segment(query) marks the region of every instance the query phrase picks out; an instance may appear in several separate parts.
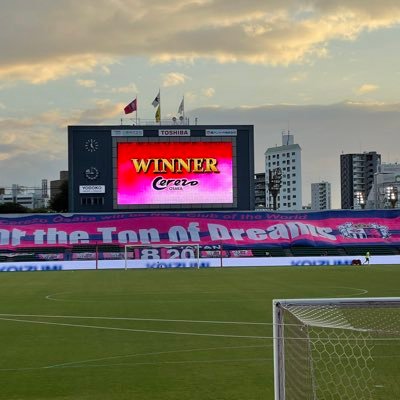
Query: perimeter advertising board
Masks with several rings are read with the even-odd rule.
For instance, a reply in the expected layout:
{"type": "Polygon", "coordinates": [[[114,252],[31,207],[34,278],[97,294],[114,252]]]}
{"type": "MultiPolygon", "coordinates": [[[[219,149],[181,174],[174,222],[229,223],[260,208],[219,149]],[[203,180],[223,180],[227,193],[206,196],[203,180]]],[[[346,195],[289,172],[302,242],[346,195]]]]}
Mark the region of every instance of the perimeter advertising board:
{"type": "Polygon", "coordinates": [[[115,126],[69,126],[68,131],[69,153],[69,212],[88,212],[178,210],[254,210],[253,178],[254,174],[254,155],[253,126],[203,126],[137,126],[133,127],[115,126]]]}

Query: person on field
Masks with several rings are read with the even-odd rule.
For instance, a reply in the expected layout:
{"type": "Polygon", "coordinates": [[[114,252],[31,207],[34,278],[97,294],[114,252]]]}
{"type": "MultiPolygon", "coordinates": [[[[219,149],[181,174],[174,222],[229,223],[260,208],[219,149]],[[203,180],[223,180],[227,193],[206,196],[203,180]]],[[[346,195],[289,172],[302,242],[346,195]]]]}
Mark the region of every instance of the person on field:
{"type": "Polygon", "coordinates": [[[368,250],[365,255],[365,260],[363,264],[365,264],[369,265],[370,259],[370,253],[368,250]]]}

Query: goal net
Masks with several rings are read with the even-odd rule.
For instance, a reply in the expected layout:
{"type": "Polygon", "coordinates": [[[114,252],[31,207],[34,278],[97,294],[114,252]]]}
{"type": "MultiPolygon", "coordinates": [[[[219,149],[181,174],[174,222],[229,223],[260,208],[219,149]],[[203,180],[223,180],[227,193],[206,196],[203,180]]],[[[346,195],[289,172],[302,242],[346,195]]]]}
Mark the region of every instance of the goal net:
{"type": "Polygon", "coordinates": [[[169,244],[129,245],[125,245],[124,251],[125,269],[128,269],[129,260],[151,260],[156,261],[155,265],[160,268],[162,268],[166,265],[166,261],[177,260],[190,260],[193,261],[187,264],[190,267],[200,268],[200,248],[198,244],[192,244],[181,243],[177,244],[169,244]]]}
{"type": "Polygon", "coordinates": [[[273,300],[274,333],[274,356],[275,400],[367,400],[400,399],[400,298],[362,298],[350,299],[273,300]]]}

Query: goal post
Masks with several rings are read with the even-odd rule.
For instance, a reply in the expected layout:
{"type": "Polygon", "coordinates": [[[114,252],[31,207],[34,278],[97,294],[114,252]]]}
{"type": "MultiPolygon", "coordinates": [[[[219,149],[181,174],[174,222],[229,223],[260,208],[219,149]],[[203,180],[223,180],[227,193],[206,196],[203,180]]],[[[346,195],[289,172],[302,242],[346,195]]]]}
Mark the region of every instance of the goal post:
{"type": "Polygon", "coordinates": [[[400,298],[333,298],[329,299],[309,299],[273,300],[273,335],[275,400],[379,400],[400,398],[400,298]]]}
{"type": "Polygon", "coordinates": [[[201,253],[199,244],[185,243],[177,243],[175,244],[130,244],[124,246],[124,251],[125,269],[128,269],[128,264],[129,260],[170,260],[189,259],[194,261],[195,267],[200,268],[200,263],[201,253]]]}

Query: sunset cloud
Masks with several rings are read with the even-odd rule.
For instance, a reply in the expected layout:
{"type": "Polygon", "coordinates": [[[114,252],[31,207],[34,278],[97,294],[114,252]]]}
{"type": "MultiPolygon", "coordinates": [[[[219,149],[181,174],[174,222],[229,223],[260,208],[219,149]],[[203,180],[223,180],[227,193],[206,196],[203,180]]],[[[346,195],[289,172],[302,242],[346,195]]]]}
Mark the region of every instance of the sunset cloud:
{"type": "MultiPolygon", "coordinates": [[[[2,30],[0,45],[2,52],[2,65],[0,69],[0,80],[21,80],[37,84],[82,72],[91,72],[97,67],[106,70],[119,57],[138,56],[162,62],[177,61],[194,61],[201,58],[215,60],[222,63],[242,62],[254,64],[277,65],[288,65],[326,56],[329,52],[329,43],[334,40],[354,40],[363,32],[392,27],[400,24],[400,2],[393,0],[370,1],[348,0],[334,0],[327,2],[296,0],[251,0],[232,4],[231,0],[207,1],[170,0],[167,7],[163,0],[133,0],[119,1],[63,0],[63,11],[60,15],[58,3],[53,0],[43,0],[33,8],[28,0],[9,1],[7,7],[3,7],[0,19],[2,30]]],[[[166,84],[174,85],[183,82],[170,77],[166,84]]]]}
{"type": "Polygon", "coordinates": [[[364,84],[357,88],[356,93],[360,95],[361,95],[373,92],[379,89],[379,86],[372,84],[364,84]]]}
{"type": "Polygon", "coordinates": [[[84,87],[88,88],[92,88],[96,86],[96,81],[94,80],[89,80],[79,79],[76,81],[78,85],[84,87]]]}
{"type": "Polygon", "coordinates": [[[215,93],[215,89],[210,87],[210,88],[203,89],[202,92],[205,97],[213,97],[215,93]]]}
{"type": "Polygon", "coordinates": [[[106,100],[95,101],[91,108],[74,110],[70,114],[54,109],[26,118],[0,118],[0,170],[5,171],[12,171],[12,176],[3,176],[0,186],[4,185],[9,186],[13,183],[27,184],[24,182],[30,182],[30,186],[40,183],[41,178],[57,179],[58,171],[67,169],[67,139],[66,130],[68,125],[77,125],[100,124],[117,119],[123,108],[123,103],[116,103],[106,100]]]}
{"type": "Polygon", "coordinates": [[[109,57],[90,55],[66,57],[59,57],[52,59],[42,60],[42,62],[35,62],[29,63],[27,60],[22,63],[11,65],[0,65],[0,80],[11,81],[25,81],[34,84],[41,84],[71,75],[76,75],[82,73],[87,73],[92,72],[99,66],[112,64],[114,61],[109,57]]]}
{"type": "Polygon", "coordinates": [[[187,81],[188,78],[189,77],[182,73],[172,72],[171,73],[165,74],[163,80],[163,87],[168,87],[175,86],[183,84],[187,81]]]}
{"type": "Polygon", "coordinates": [[[131,84],[121,87],[113,88],[110,90],[112,94],[113,93],[129,93],[133,95],[137,93],[138,93],[138,89],[136,85],[137,84],[132,83],[131,84]]]}

